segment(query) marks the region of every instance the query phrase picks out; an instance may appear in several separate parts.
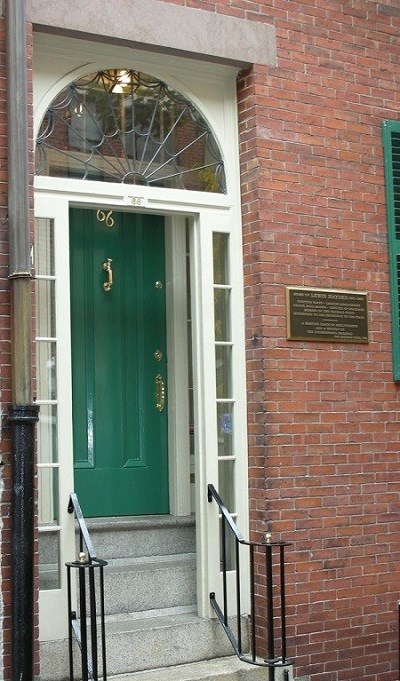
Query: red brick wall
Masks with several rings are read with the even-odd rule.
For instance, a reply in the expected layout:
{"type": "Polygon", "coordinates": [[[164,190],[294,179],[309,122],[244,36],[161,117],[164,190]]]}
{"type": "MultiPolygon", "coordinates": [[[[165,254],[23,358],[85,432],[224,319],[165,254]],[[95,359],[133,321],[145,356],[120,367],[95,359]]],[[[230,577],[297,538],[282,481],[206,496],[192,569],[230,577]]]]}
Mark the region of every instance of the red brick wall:
{"type": "MultiPolygon", "coordinates": [[[[11,350],[10,327],[10,289],[8,277],[8,246],[7,145],[7,69],[6,46],[6,28],[4,19],[0,17],[0,399],[2,418],[2,431],[0,449],[0,462],[1,487],[0,506],[2,522],[1,537],[1,595],[3,603],[3,658],[0,663],[3,668],[3,677],[0,670],[0,678],[10,679],[11,610],[10,534],[11,530],[11,452],[10,431],[7,418],[8,406],[12,403],[11,384],[11,350]]],[[[27,43],[29,94],[29,144],[32,153],[33,140],[32,97],[32,36],[28,26],[27,43]]],[[[39,674],[37,632],[37,598],[36,596],[35,637],[35,674],[39,674]]],[[[32,229],[33,227],[33,153],[30,157],[30,194],[32,210],[32,229]]]]}
{"type": "Polygon", "coordinates": [[[251,11],[260,11],[277,28],[278,58],[277,68],[253,67],[239,78],[239,97],[243,199],[249,415],[251,524],[254,536],[269,528],[274,538],[294,541],[288,555],[289,651],[296,659],[296,673],[320,681],[396,681],[397,677],[397,601],[400,589],[400,479],[399,418],[400,388],[392,379],[385,203],[381,133],[381,120],[400,118],[400,7],[396,0],[378,3],[369,0],[323,1],[266,0],[260,5],[250,2],[231,2],[250,18],[251,11]],[[285,294],[286,285],[344,288],[368,292],[370,339],[369,345],[286,341],[285,294]]]}

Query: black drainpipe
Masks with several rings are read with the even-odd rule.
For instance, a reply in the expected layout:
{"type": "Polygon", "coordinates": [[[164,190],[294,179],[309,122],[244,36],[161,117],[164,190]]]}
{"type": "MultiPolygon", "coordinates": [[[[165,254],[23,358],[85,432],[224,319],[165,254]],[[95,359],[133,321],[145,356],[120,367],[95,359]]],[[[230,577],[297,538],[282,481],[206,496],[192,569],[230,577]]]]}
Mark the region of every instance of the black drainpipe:
{"type": "Polygon", "coordinates": [[[12,403],[9,409],[12,445],[11,544],[11,681],[32,681],[34,677],[33,652],[34,630],[34,528],[35,506],[34,490],[35,470],[34,454],[35,446],[35,424],[38,419],[38,407],[32,400],[31,272],[30,257],[29,167],[28,136],[27,77],[26,12],[25,0],[7,0],[8,159],[9,272],[11,300],[11,327],[12,403]]]}

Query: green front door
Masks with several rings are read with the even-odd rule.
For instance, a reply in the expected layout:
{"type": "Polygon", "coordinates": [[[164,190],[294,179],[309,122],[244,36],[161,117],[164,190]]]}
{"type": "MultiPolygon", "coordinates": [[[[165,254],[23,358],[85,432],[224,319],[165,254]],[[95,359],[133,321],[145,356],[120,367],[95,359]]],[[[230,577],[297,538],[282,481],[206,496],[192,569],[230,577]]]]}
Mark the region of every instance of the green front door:
{"type": "Polygon", "coordinates": [[[75,488],[85,516],[164,514],[168,512],[168,471],[167,448],[165,271],[163,218],[119,212],[98,211],[94,209],[72,209],[70,215],[70,247],[73,409],[73,435],[75,478],[75,488]]]}

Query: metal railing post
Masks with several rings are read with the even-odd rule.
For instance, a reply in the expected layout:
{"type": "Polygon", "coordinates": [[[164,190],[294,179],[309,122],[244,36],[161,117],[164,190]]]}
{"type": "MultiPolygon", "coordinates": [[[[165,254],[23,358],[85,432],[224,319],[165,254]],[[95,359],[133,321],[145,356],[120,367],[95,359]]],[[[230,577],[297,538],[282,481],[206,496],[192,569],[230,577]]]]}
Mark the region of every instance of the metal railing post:
{"type": "Polygon", "coordinates": [[[235,553],[236,575],[236,600],[237,606],[236,610],[237,614],[237,627],[238,649],[240,656],[242,653],[242,638],[241,615],[241,588],[240,567],[240,563],[239,542],[235,536],[235,553]]]}
{"type": "Polygon", "coordinates": [[[255,591],[254,586],[255,582],[254,575],[254,545],[250,545],[250,605],[251,627],[251,649],[252,659],[255,663],[256,655],[256,633],[255,610],[255,591]]]}
{"type": "Polygon", "coordinates": [[[91,643],[91,650],[92,666],[93,678],[97,680],[98,678],[98,662],[97,639],[96,603],[96,598],[94,574],[94,569],[89,569],[89,588],[90,610],[90,621],[91,643]]]}
{"type": "Polygon", "coordinates": [[[104,582],[104,569],[102,564],[100,567],[100,577],[99,575],[100,583],[100,615],[101,637],[102,661],[103,681],[107,681],[106,649],[105,626],[105,621],[104,582]]]}
{"type": "MultiPolygon", "coordinates": [[[[265,548],[266,566],[266,578],[267,600],[267,643],[268,663],[272,665],[275,657],[275,652],[274,643],[275,639],[274,630],[274,613],[273,590],[273,575],[272,552],[272,546],[268,542],[265,548]]],[[[275,671],[274,667],[270,665],[269,670],[269,681],[275,681],[275,671]]]]}
{"type": "Polygon", "coordinates": [[[284,545],[280,545],[280,600],[281,622],[281,643],[282,659],[284,663],[287,657],[286,642],[286,603],[285,580],[285,572],[284,549],[285,549],[284,545]]]}
{"type": "Polygon", "coordinates": [[[95,551],[80,508],[79,502],[75,494],[71,494],[68,509],[70,513],[74,512],[79,525],[79,545],[80,551],[79,560],[72,562],[66,563],[67,571],[69,631],[69,647],[70,681],[74,679],[72,633],[74,633],[80,647],[81,657],[82,681],[99,681],[99,654],[98,629],[100,627],[100,641],[102,668],[102,681],[107,681],[106,652],[105,622],[104,570],[103,569],[107,562],[96,557],[95,551]],[[71,569],[76,569],[78,573],[79,601],[79,622],[72,608],[71,583],[71,569]],[[98,584],[99,588],[97,593],[95,571],[98,570],[98,584]],[[98,604],[100,621],[98,627],[97,618],[97,608],[98,604]]]}
{"type": "Polygon", "coordinates": [[[80,618],[80,641],[81,655],[82,677],[82,681],[88,681],[89,677],[88,670],[88,658],[87,635],[87,626],[86,603],[86,577],[83,564],[77,564],[78,569],[79,589],[79,604],[80,608],[79,612],[80,618]]]}
{"type": "MultiPolygon", "coordinates": [[[[233,518],[213,485],[209,484],[207,488],[208,499],[210,503],[214,500],[218,507],[221,518],[221,562],[223,601],[223,610],[219,606],[214,592],[210,592],[210,603],[225,631],[237,656],[243,661],[259,666],[267,667],[269,681],[275,681],[277,668],[281,668],[285,681],[289,681],[290,675],[286,668],[292,666],[293,662],[287,658],[286,625],[285,559],[284,547],[289,544],[281,541],[275,542],[271,541],[271,535],[267,533],[265,542],[254,542],[246,541],[241,534],[233,518]],[[242,652],[240,555],[240,546],[248,547],[250,567],[250,638],[251,650],[249,655],[242,652]],[[256,598],[256,561],[255,548],[260,548],[260,559],[265,561],[266,616],[267,639],[261,655],[257,653],[256,598]],[[236,637],[229,623],[228,614],[227,572],[227,535],[229,531],[235,542],[236,596],[237,635],[236,637]],[[275,558],[276,567],[279,572],[279,587],[274,585],[274,549],[279,550],[278,554],[279,566],[275,558]]],[[[400,602],[399,604],[399,638],[400,636],[400,602]]]]}
{"type": "Polygon", "coordinates": [[[70,567],[67,567],[67,586],[68,608],[68,634],[69,656],[69,667],[70,681],[74,681],[73,666],[73,653],[72,622],[72,618],[76,615],[72,610],[71,580],[71,576],[70,567]]]}
{"type": "Polygon", "coordinates": [[[227,568],[226,545],[226,534],[225,519],[226,518],[222,517],[221,529],[222,553],[222,568],[223,590],[223,602],[224,624],[227,625],[228,623],[227,595],[227,568]]]}

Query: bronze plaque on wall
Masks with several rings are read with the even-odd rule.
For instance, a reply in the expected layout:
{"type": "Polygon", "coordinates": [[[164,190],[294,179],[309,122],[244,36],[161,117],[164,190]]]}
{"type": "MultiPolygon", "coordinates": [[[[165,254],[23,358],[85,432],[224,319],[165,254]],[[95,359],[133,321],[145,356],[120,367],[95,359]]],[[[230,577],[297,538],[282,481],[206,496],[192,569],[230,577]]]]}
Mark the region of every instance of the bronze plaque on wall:
{"type": "Polygon", "coordinates": [[[286,287],[287,340],[298,340],[363,343],[369,343],[368,328],[367,294],[353,291],[330,289],[321,289],[302,287],[286,287]]]}

